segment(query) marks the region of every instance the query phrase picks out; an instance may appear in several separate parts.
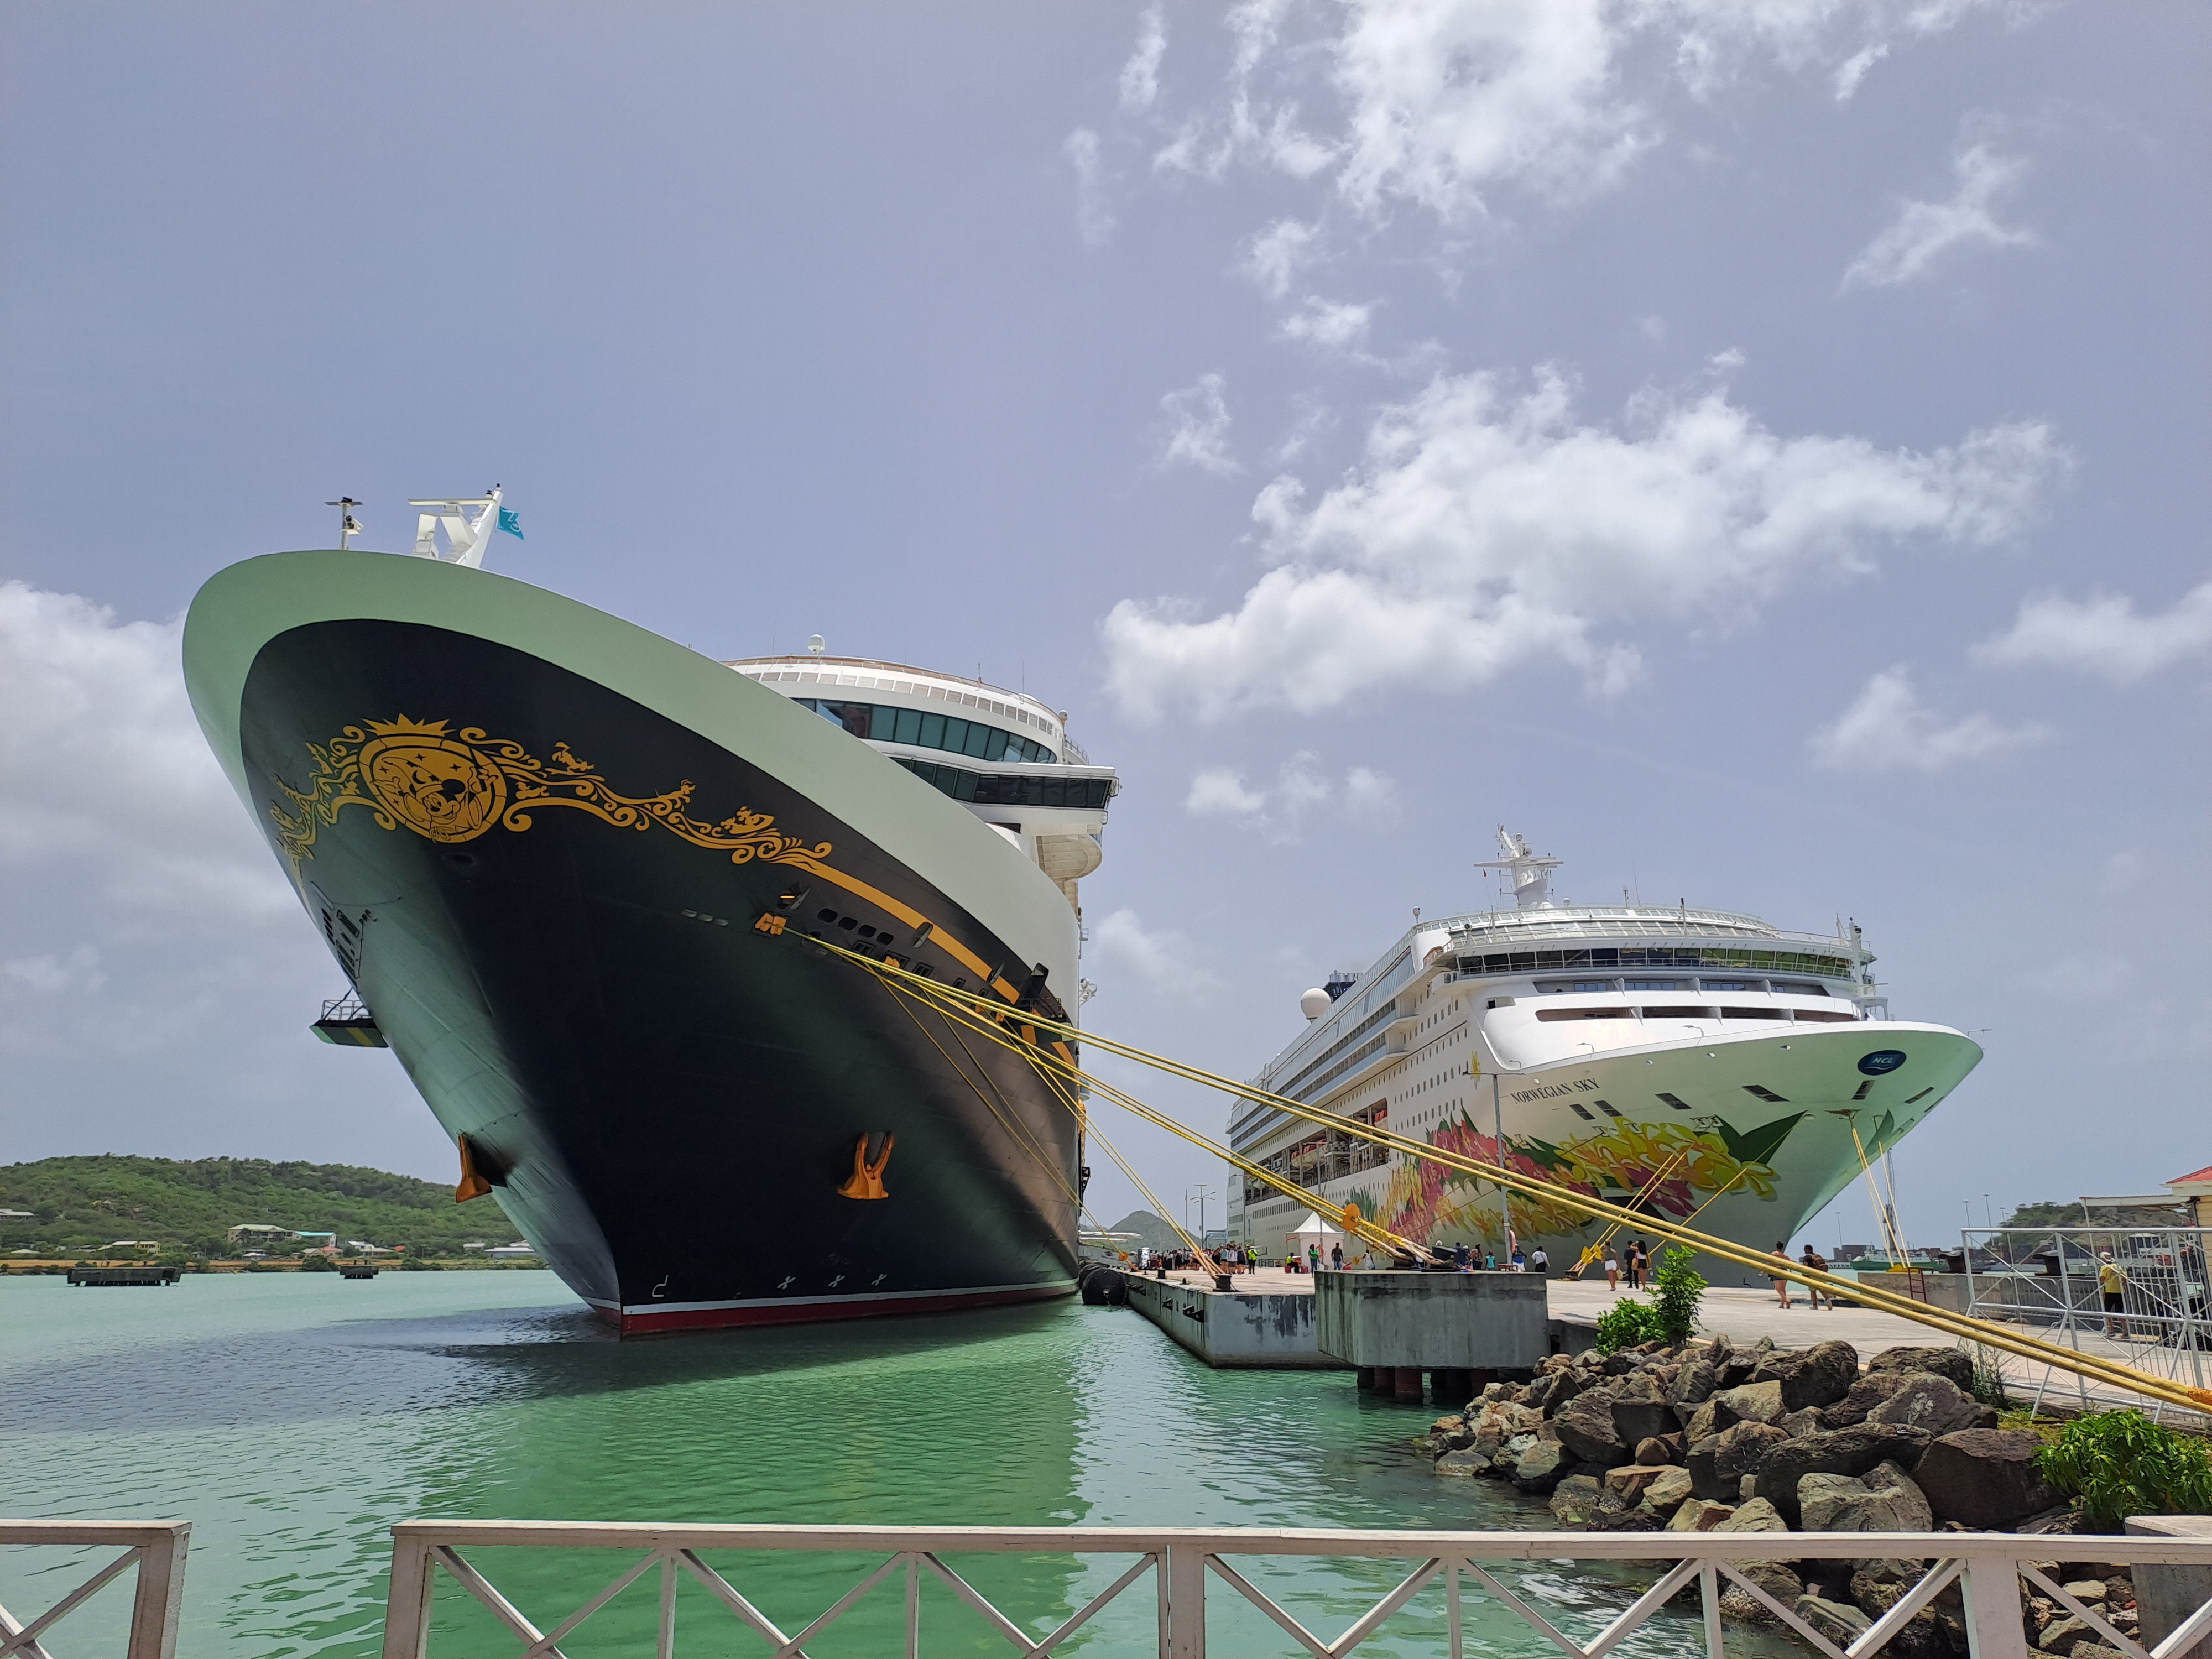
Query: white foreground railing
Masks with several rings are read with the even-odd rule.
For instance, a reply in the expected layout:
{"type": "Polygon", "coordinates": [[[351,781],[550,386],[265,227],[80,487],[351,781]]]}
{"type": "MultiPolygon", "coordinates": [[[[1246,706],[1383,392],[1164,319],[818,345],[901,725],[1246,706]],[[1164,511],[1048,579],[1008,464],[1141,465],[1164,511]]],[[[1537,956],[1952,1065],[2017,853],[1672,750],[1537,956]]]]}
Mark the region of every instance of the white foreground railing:
{"type": "Polygon", "coordinates": [[[2053,1559],[2212,1570],[2212,1540],[1956,1534],[1470,1533],[1236,1528],[939,1528],[417,1521],[396,1526],[384,1659],[427,1659],[434,1577],[441,1568],[506,1626],[524,1659],[562,1654],[558,1644],[627,1589],[658,1570],[658,1659],[674,1659],[678,1583],[693,1579],[779,1659],[798,1655],[872,1590],[889,1581],[903,1592],[904,1654],[921,1655],[920,1586],[925,1575],[947,1586],[1019,1656],[1054,1655],[1108,1605],[1149,1576],[1157,1603],[1157,1653],[1164,1659],[1205,1659],[1209,1579],[1257,1608],[1285,1633],[1285,1651],[1336,1658],[1356,1649],[1431,1587],[1442,1588],[1449,1654],[1465,1659],[1463,1586],[1509,1610],[1529,1628],[1532,1650],[1601,1659],[1693,1583],[1701,1598],[1707,1659],[1723,1659],[1721,1594],[1738,1587],[1828,1659],[1866,1659],[1955,1583],[1977,1659],[2027,1659],[2021,1596],[2024,1585],[2063,1607],[2129,1659],[2181,1659],[2212,1633],[2212,1599],[2148,1649],[2071,1595],[2036,1564],[2053,1559]],[[1738,1571],[1755,1562],[1817,1559],[1927,1559],[1928,1574],[1848,1647],[1839,1647],[1738,1571]],[[945,1563],[945,1557],[980,1554],[1134,1557],[1126,1571],[1048,1632],[1024,1630],[945,1563]],[[1298,1557],[1394,1559],[1411,1565],[1404,1579],[1333,1640],[1310,1632],[1232,1562],[1298,1557]],[[640,1551],[637,1558],[550,1626],[532,1622],[460,1550],[550,1547],[640,1551]],[[842,1595],[795,1632],[786,1632],[702,1553],[723,1552],[882,1554],[842,1595]],[[1654,1582],[1588,1642],[1572,1638],[1493,1571],[1510,1562],[1640,1562],[1661,1568],[1654,1582]]]}
{"type": "Polygon", "coordinates": [[[0,1659],[56,1659],[43,1640],[49,1630],[134,1565],[137,1578],[125,1659],[173,1659],[191,1523],[184,1522],[138,1522],[0,1520],[0,1545],[122,1547],[123,1552],[42,1613],[22,1621],[0,1606],[0,1659]]]}

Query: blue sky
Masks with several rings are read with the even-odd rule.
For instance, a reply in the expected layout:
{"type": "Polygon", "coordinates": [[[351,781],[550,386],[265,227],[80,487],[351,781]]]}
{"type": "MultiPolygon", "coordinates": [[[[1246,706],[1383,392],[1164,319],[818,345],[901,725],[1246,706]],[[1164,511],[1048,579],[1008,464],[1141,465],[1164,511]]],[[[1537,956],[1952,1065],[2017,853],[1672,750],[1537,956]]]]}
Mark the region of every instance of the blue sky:
{"type": "MultiPolygon", "coordinates": [[[[9,91],[0,107],[0,854],[12,900],[0,916],[0,1160],[84,1150],[306,1156],[448,1175],[451,1154],[390,1060],[313,1045],[302,1026],[337,979],[189,726],[175,673],[175,618],[209,573],[261,550],[328,544],[331,495],[360,496],[370,546],[405,547],[409,496],[504,484],[529,533],[497,565],[726,658],[801,641],[968,671],[1047,696],[1127,781],[1086,904],[1095,1026],[1242,1075],[1296,1032],[1299,991],[1382,950],[1412,915],[1482,907],[1498,822],[1567,860],[1561,891],[1750,909],[1790,928],[1863,924],[1899,1013],[1983,1031],[1988,1060],[1898,1158],[1908,1227],[1937,1237],[1972,1203],[2145,1189],[2212,1160],[2202,1099],[2212,1036],[2205,979],[2173,955],[2207,921],[2204,765],[2212,608],[2205,534],[2212,26],[2201,7],[1943,0],[1384,0],[1253,4],[1234,8],[14,5],[0,19],[9,91]]],[[[1133,1127],[1120,1137],[1164,1194],[1220,1174],[1133,1127]]]]}

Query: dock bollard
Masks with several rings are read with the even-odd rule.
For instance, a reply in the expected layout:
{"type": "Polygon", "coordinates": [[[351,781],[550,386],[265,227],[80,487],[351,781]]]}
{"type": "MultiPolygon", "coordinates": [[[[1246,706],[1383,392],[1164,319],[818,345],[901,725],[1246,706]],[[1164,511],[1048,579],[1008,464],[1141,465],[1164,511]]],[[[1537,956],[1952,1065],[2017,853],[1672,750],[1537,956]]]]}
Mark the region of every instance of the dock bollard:
{"type": "Polygon", "coordinates": [[[1213,1275],[1213,1289],[1218,1292],[1233,1292],[1233,1274],[1224,1273],[1213,1275]]]}
{"type": "Polygon", "coordinates": [[[1401,1366],[1394,1368],[1394,1395],[1398,1401],[1420,1404],[1424,1398],[1424,1372],[1419,1366],[1401,1366]]]}

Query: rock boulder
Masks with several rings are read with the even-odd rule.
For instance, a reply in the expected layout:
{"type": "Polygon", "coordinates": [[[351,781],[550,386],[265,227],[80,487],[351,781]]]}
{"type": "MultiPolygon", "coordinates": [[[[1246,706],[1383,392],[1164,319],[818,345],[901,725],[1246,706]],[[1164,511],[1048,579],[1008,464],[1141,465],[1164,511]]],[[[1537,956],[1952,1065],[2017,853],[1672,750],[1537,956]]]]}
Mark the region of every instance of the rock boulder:
{"type": "Polygon", "coordinates": [[[1755,1492],[1771,1502],[1793,1523],[1798,1518],[1797,1485],[1802,1476],[1814,1473],[1861,1476],[1886,1462],[1895,1462],[1903,1472],[1914,1474],[1930,1438],[1920,1431],[1906,1427],[1868,1423],[1808,1435],[1776,1446],[1768,1455],[1759,1473],[1755,1492]]]}
{"type": "Polygon", "coordinates": [[[1963,1391],[1970,1391],[1972,1385],[1972,1365],[1969,1356],[1956,1348],[1898,1346],[1882,1351],[1868,1362],[1869,1372],[1927,1373],[1945,1376],[1963,1391]]]}
{"type": "Polygon", "coordinates": [[[1753,1372],[1752,1382],[1777,1381],[1782,1384],[1782,1413],[1825,1407],[1842,1400],[1860,1375],[1856,1350],[1845,1341],[1828,1341],[1801,1352],[1772,1353],[1766,1357],[1753,1372]]]}
{"type": "Polygon", "coordinates": [[[1893,1462],[1885,1462],[1860,1478],[1812,1472],[1801,1477],[1797,1491],[1802,1530],[1821,1532],[1929,1532],[1935,1528],[1929,1503],[1914,1481],[1893,1462]]]}
{"type": "Polygon", "coordinates": [[[1870,1411],[1905,1385],[1917,1373],[1891,1370],[1869,1372],[1855,1382],[1842,1400],[1821,1411],[1822,1426],[1832,1429],[1850,1426],[1863,1421],[1870,1411]]]}
{"type": "Polygon", "coordinates": [[[1914,1427],[1937,1437],[1968,1428],[1996,1428],[1996,1412],[1976,1401],[1948,1377],[1930,1372],[1905,1374],[1899,1387],[1868,1412],[1864,1421],[1914,1427]]]}
{"type": "Polygon", "coordinates": [[[2037,1471],[2033,1462],[2039,1445],[2036,1437],[2027,1431],[1977,1428],[1952,1432],[1935,1439],[1912,1472],[1937,1518],[1979,1529],[2003,1528],[2064,1501],[2037,1471]]]}
{"type": "Polygon", "coordinates": [[[1585,1526],[1599,1507],[1603,1490],[1596,1477],[1577,1474],[1561,1480],[1552,1494],[1549,1505],[1553,1515],[1564,1528],[1573,1528],[1585,1526]]]}

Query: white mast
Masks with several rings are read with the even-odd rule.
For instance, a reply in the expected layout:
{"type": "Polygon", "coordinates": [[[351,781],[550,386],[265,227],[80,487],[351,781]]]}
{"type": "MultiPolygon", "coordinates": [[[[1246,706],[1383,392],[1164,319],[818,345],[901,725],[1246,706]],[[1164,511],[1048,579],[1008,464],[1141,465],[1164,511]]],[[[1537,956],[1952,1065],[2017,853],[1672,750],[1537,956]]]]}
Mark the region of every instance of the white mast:
{"type": "Polygon", "coordinates": [[[1510,872],[1516,907],[1522,909],[1553,908],[1549,892],[1550,872],[1562,865],[1561,859],[1534,854],[1523,836],[1507,830],[1502,824],[1498,827],[1498,843],[1504,856],[1500,860],[1478,862],[1474,867],[1480,869],[1504,869],[1510,872]]]}
{"type": "Polygon", "coordinates": [[[502,491],[496,484],[487,495],[469,498],[410,499],[409,505],[436,510],[420,513],[414,550],[416,555],[471,568],[482,568],[490,536],[498,527],[497,515],[502,491]],[[443,555],[438,550],[436,532],[441,525],[446,532],[449,548],[443,555]],[[468,515],[471,508],[478,509],[472,519],[468,515]]]}

